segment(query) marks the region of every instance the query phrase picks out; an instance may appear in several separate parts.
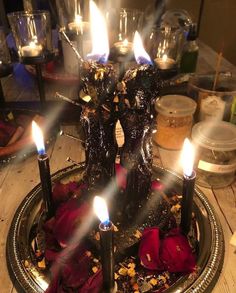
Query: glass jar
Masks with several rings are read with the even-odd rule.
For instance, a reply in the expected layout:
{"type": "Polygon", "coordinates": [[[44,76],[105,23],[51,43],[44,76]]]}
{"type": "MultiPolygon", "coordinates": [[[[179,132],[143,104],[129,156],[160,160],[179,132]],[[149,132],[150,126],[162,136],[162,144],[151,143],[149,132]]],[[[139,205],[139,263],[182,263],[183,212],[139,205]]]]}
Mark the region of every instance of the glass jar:
{"type": "Polygon", "coordinates": [[[192,127],[193,117],[196,107],[196,103],[191,99],[185,96],[177,95],[166,95],[157,101],[155,107],[158,114],[157,117],[157,130],[153,137],[154,141],[160,146],[164,148],[173,150],[177,150],[181,149],[185,138],[190,136],[192,127]]]}
{"type": "Polygon", "coordinates": [[[210,120],[214,120],[231,122],[236,124],[236,79],[230,76],[221,74],[218,78],[215,84],[215,75],[195,75],[191,76],[188,83],[188,87],[187,91],[188,95],[194,99],[198,103],[196,114],[196,121],[210,120]]]}
{"type": "Polygon", "coordinates": [[[25,12],[23,11],[10,13],[8,16],[9,21],[13,34],[18,52],[21,62],[28,58],[44,58],[49,55],[53,53],[52,38],[51,26],[50,15],[48,11],[41,11],[39,10],[32,13],[25,12]]]}
{"type": "Polygon", "coordinates": [[[221,121],[217,122],[204,121],[198,123],[193,127],[192,134],[192,139],[196,146],[197,150],[197,183],[202,186],[209,188],[221,188],[229,185],[233,182],[235,178],[236,162],[236,126],[230,123],[221,121]]]}

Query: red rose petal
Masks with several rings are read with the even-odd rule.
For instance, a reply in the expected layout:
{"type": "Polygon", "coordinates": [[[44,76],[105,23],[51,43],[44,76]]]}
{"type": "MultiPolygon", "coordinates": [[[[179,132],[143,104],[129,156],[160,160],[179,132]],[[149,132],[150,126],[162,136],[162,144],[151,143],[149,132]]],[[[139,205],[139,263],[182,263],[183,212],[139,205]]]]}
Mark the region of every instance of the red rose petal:
{"type": "Polygon", "coordinates": [[[78,184],[75,182],[70,182],[66,184],[65,184],[58,182],[57,182],[54,187],[53,190],[53,199],[55,204],[59,204],[59,203],[67,201],[73,194],[78,187],[78,184]]]}
{"type": "Polygon", "coordinates": [[[139,257],[143,266],[148,269],[153,270],[161,270],[163,269],[162,264],[159,257],[160,240],[159,236],[160,232],[158,227],[153,227],[155,228],[148,228],[144,230],[141,240],[139,248],[139,257]]]}
{"type": "Polygon", "coordinates": [[[193,272],[196,265],[195,257],[187,239],[184,235],[179,232],[179,229],[172,229],[169,234],[165,236],[161,243],[160,252],[160,258],[164,266],[164,268],[170,272],[189,273],[193,272]]]}
{"type": "Polygon", "coordinates": [[[65,247],[70,239],[74,234],[74,232],[76,228],[86,215],[88,214],[89,210],[89,205],[86,203],[80,204],[77,198],[73,198],[69,200],[69,201],[62,205],[58,209],[56,213],[54,226],[53,233],[56,239],[60,244],[63,247],[65,247]]]}
{"type": "Polygon", "coordinates": [[[119,164],[117,164],[115,165],[116,173],[116,178],[117,186],[122,189],[126,189],[126,182],[127,174],[127,170],[119,164]]]}
{"type": "Polygon", "coordinates": [[[99,270],[92,276],[88,279],[84,285],[78,292],[79,293],[97,293],[101,292],[102,285],[103,279],[102,274],[102,270],[99,270]]]}
{"type": "Polygon", "coordinates": [[[164,185],[160,182],[156,180],[154,180],[153,182],[152,180],[151,189],[153,190],[162,191],[164,189],[164,185]]]}

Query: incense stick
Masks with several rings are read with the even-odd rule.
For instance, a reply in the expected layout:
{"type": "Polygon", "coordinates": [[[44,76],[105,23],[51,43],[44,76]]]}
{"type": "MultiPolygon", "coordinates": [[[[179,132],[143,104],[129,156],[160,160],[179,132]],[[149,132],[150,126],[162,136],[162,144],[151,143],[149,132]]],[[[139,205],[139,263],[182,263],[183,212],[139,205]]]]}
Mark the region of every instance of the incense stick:
{"type": "Polygon", "coordinates": [[[223,52],[221,51],[218,55],[217,63],[216,68],[214,82],[213,87],[213,91],[215,91],[217,83],[218,83],[219,76],[220,70],[221,61],[222,61],[223,52]]]}
{"type": "Polygon", "coordinates": [[[64,38],[71,47],[74,52],[75,52],[76,56],[81,64],[82,63],[84,62],[84,61],[82,57],[81,56],[78,51],[68,37],[63,29],[60,29],[59,31],[64,38]]]}

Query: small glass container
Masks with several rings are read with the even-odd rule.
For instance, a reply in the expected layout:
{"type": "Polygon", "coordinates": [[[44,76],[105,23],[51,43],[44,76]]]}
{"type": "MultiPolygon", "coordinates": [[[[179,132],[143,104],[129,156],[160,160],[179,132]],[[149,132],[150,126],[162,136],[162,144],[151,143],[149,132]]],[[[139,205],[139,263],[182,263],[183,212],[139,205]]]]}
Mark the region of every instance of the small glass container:
{"type": "Polygon", "coordinates": [[[157,130],[153,137],[154,141],[160,146],[164,148],[173,150],[177,150],[181,149],[185,138],[191,135],[191,131],[193,119],[193,115],[196,109],[196,103],[191,99],[185,96],[177,95],[167,95],[162,97],[156,103],[155,107],[158,114],[157,117],[157,130]]]}
{"type": "Polygon", "coordinates": [[[222,121],[213,122],[211,121],[203,121],[194,125],[192,132],[192,138],[197,150],[197,183],[201,186],[209,188],[222,188],[231,184],[235,180],[236,160],[236,126],[230,123],[222,121]]]}
{"type": "Polygon", "coordinates": [[[236,78],[229,76],[225,74],[220,74],[214,87],[214,83],[215,79],[215,75],[200,75],[196,74],[191,76],[189,80],[188,85],[187,94],[191,97],[196,101],[198,105],[196,113],[196,121],[212,120],[219,121],[223,120],[229,122],[236,124],[236,78]]]}
{"type": "Polygon", "coordinates": [[[28,59],[44,59],[48,56],[53,54],[52,38],[51,27],[50,15],[48,11],[35,11],[32,13],[22,11],[18,12],[15,12],[8,14],[9,21],[17,47],[19,56],[22,62],[27,62],[28,59]]]}

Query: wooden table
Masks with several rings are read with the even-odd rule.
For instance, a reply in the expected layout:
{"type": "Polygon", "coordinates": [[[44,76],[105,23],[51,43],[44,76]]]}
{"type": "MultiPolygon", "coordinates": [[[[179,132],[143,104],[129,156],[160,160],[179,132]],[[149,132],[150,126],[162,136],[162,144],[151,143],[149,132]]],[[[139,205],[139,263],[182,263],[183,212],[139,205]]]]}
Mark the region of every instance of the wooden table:
{"type": "MultiPolygon", "coordinates": [[[[22,161],[0,166],[0,196],[1,200],[0,211],[0,261],[1,265],[0,276],[0,293],[10,293],[17,292],[9,276],[6,263],[6,241],[9,228],[15,212],[20,203],[35,185],[39,183],[39,178],[36,155],[34,154],[22,161]]],[[[236,228],[236,181],[228,187],[221,189],[212,189],[200,188],[207,196],[217,213],[223,228],[225,240],[225,258],[223,270],[218,282],[213,291],[215,293],[232,293],[236,292],[236,258],[235,249],[229,243],[231,237],[236,228]]],[[[48,150],[50,157],[51,172],[53,173],[70,164],[65,160],[69,156],[76,161],[80,162],[84,160],[84,151],[79,141],[73,140],[65,136],[58,136],[54,142],[50,146],[48,150]]],[[[173,169],[178,173],[179,169],[179,165],[174,163],[178,161],[179,152],[175,151],[168,151],[154,146],[154,159],[156,163],[167,168],[173,169]]],[[[216,54],[205,45],[201,44],[202,49],[199,60],[198,70],[202,72],[211,71],[216,62],[216,54]]],[[[13,82],[17,77],[11,77],[13,81],[5,80],[5,86],[9,88],[8,81],[18,89],[22,87],[19,83],[15,85],[13,82]]],[[[73,126],[64,126],[64,130],[76,135],[76,128],[73,126]]],[[[230,70],[235,73],[234,67],[224,60],[224,70],[230,70]]],[[[12,93],[16,91],[12,88],[12,93]]]]}

